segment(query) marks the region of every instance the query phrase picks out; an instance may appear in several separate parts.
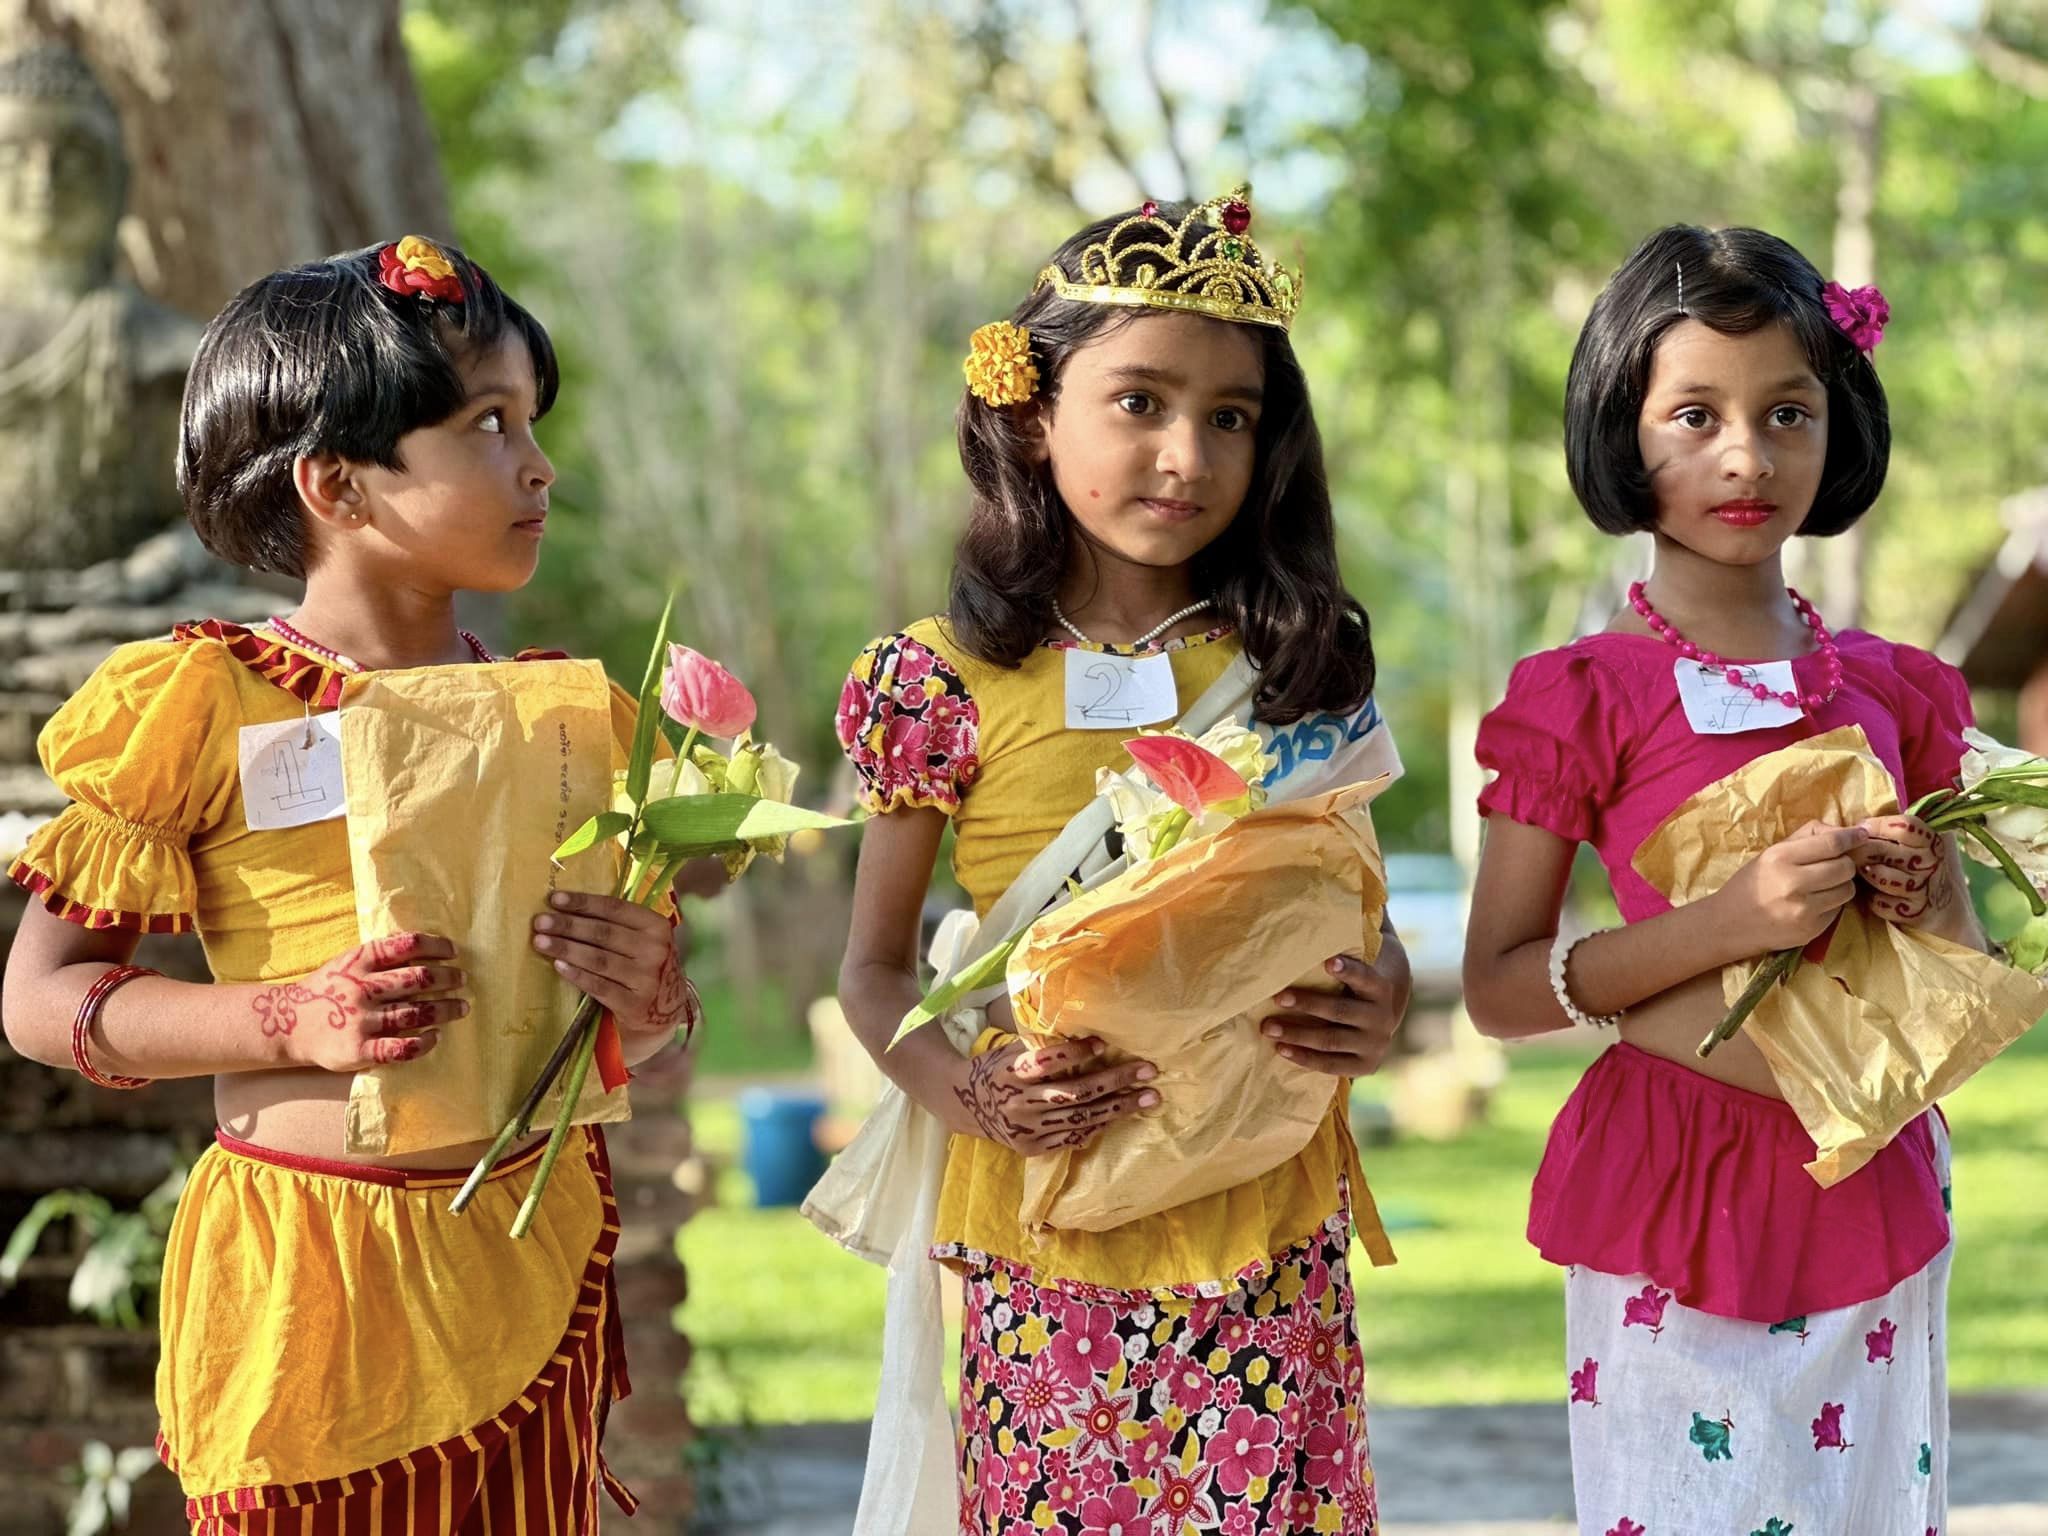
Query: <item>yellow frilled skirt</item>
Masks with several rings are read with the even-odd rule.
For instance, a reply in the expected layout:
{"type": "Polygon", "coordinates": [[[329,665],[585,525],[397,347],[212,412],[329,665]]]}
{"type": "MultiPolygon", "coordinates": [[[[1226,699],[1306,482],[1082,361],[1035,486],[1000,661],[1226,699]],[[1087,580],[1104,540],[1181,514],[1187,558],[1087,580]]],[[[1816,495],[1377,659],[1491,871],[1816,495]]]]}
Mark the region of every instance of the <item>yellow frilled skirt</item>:
{"type": "Polygon", "coordinates": [[[630,1514],[634,1501],[607,1469],[598,1448],[609,1403],[629,1392],[611,1266],[620,1228],[601,1133],[585,1127],[561,1155],[530,1233],[515,1243],[506,1233],[539,1163],[539,1146],[501,1162],[461,1216],[447,1208],[465,1173],[403,1172],[289,1156],[221,1137],[196,1163],[169,1234],[161,1302],[160,1455],[180,1478],[196,1536],[249,1532],[321,1536],[446,1536],[486,1530],[552,1536],[595,1530],[600,1486],[630,1514]]]}

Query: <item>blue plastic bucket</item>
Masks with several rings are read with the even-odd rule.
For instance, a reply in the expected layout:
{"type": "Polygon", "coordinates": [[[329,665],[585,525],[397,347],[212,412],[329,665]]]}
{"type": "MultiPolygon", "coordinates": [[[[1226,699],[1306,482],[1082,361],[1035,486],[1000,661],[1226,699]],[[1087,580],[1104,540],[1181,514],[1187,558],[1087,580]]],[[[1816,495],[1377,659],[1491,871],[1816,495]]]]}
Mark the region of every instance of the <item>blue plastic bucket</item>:
{"type": "Polygon", "coordinates": [[[757,1207],[781,1207],[799,1205],[825,1169],[825,1161],[814,1142],[814,1127],[827,1108],[824,1099],[818,1095],[755,1087],[742,1092],[738,1101],[744,1136],[742,1166],[754,1184],[757,1207]]]}

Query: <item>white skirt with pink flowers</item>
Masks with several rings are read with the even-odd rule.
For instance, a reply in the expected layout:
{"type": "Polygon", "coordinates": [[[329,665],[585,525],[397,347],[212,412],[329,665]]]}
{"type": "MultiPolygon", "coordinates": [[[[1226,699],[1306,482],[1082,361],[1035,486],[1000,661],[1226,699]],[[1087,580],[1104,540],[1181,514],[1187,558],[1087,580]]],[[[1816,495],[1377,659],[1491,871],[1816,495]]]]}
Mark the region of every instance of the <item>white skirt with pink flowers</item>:
{"type": "MultiPolygon", "coordinates": [[[[1879,1298],[1846,1308],[1764,1324],[1689,1310],[1644,1275],[1621,1277],[1579,1267],[1566,1270],[1566,1331],[1573,1475],[1580,1536],[1938,1536],[1946,1522],[1948,1413],[1945,1313],[1952,1245],[1879,1298]]],[[[1947,1184],[1947,1137],[1937,1130],[1943,1184],[1947,1184]]]]}

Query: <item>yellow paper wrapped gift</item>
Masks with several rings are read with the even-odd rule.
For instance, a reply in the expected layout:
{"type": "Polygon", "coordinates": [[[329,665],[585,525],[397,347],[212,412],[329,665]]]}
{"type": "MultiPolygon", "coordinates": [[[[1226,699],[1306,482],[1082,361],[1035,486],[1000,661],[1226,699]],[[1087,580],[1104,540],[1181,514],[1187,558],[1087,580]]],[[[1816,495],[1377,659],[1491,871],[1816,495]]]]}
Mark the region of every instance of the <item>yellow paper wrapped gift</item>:
{"type": "Polygon", "coordinates": [[[1378,958],[1385,872],[1367,806],[1383,779],[1260,810],[1114,878],[1036,920],[1011,958],[1007,978],[1020,1030],[1029,1038],[1087,1034],[1103,1040],[1107,1064],[1140,1056],[1158,1066],[1159,1108],[1118,1120],[1086,1146],[1030,1159],[1025,1167],[1022,1218],[1027,1227],[1101,1231],[1242,1183],[1286,1162],[1304,1147],[1327,1117],[1340,1081],[1280,1058],[1258,1030],[1283,988],[1331,990],[1324,962],[1340,953],[1378,958]]]}
{"type": "MultiPolygon", "coordinates": [[[[473,1009],[460,1028],[445,1029],[438,1049],[417,1061],[359,1072],[351,1087],[345,1144],[350,1153],[394,1156],[488,1139],[497,1132],[560,1039],[576,1008],[578,994],[531,945],[531,923],[554,889],[611,890],[619,850],[609,841],[558,866],[549,857],[569,832],[611,804],[615,749],[610,697],[602,665],[594,661],[552,660],[362,674],[348,679],[340,715],[350,858],[362,938],[408,931],[443,933],[455,941],[473,1009]]],[[[594,1073],[585,1083],[576,1119],[583,1123],[614,1122],[630,1114],[624,1086],[605,1094],[594,1073]]],[[[560,1100],[551,1098],[536,1117],[546,1124],[560,1100]]]]}
{"type": "MultiPolygon", "coordinates": [[[[1801,965],[1784,984],[1770,989],[1745,1027],[1818,1150],[1806,1170],[1825,1188],[1851,1175],[1911,1121],[1985,1065],[2048,1010],[2048,989],[2033,977],[1963,945],[1876,917],[1859,900],[1843,908],[1822,960],[1801,965]]],[[[1678,906],[1716,891],[1750,860],[1813,819],[1841,827],[1900,810],[1893,782],[1860,727],[1850,725],[1762,756],[1680,804],[1636,852],[1633,867],[1678,906]]],[[[1748,963],[1723,970],[1724,999],[1732,1004],[1754,967],[1748,963]]]]}

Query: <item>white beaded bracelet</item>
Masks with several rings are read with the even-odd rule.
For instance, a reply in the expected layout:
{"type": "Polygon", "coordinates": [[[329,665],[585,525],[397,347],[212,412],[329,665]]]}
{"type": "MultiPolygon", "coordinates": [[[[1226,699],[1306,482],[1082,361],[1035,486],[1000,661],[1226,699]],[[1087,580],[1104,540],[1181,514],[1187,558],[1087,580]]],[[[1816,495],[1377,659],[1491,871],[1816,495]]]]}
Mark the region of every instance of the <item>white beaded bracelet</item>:
{"type": "Polygon", "coordinates": [[[1562,928],[1554,940],[1550,955],[1550,980],[1556,999],[1564,1013],[1576,1024],[1594,1028],[1613,1028],[1620,1022],[1621,1014],[1597,1015],[1586,1013],[1570,997],[1566,977],[1566,965],[1573,950],[1591,934],[1562,928]]]}

